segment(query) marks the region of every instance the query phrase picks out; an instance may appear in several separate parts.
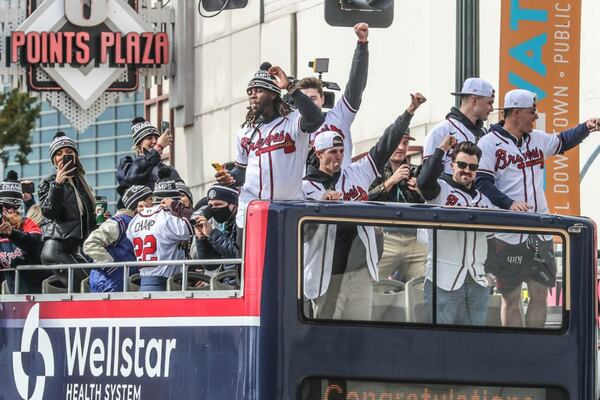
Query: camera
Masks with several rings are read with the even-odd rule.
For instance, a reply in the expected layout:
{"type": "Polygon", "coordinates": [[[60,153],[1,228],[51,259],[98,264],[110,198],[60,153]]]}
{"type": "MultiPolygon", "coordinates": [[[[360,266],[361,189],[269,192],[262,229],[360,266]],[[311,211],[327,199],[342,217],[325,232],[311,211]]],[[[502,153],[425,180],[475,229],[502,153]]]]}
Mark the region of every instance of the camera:
{"type": "Polygon", "coordinates": [[[320,74],[320,75],[324,73],[328,72],[329,63],[329,59],[327,58],[315,58],[313,61],[309,61],[308,64],[309,68],[312,68],[313,72],[320,74]]]}

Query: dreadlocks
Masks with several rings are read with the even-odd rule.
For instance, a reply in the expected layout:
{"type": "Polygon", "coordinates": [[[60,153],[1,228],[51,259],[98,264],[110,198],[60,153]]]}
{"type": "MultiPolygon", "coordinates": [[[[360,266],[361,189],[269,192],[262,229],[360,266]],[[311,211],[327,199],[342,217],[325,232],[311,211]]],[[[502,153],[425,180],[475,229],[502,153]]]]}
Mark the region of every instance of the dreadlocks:
{"type": "MultiPolygon", "coordinates": [[[[283,101],[281,97],[277,96],[274,100],[275,115],[286,116],[292,111],[292,107],[287,103],[283,101]]],[[[241,127],[248,126],[248,127],[255,123],[257,117],[256,113],[252,112],[250,106],[248,106],[248,111],[244,123],[242,123],[241,127]]]]}

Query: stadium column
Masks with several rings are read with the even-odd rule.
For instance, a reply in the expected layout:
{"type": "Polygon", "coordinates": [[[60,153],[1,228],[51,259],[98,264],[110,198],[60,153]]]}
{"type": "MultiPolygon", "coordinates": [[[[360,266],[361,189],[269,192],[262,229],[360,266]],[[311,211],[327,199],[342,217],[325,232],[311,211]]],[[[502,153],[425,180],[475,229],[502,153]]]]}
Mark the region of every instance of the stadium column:
{"type": "MultiPolygon", "coordinates": [[[[465,79],[479,76],[479,0],[456,0],[456,42],[455,89],[459,92],[465,79]]],[[[456,106],[460,107],[460,97],[456,96],[456,106]]]]}

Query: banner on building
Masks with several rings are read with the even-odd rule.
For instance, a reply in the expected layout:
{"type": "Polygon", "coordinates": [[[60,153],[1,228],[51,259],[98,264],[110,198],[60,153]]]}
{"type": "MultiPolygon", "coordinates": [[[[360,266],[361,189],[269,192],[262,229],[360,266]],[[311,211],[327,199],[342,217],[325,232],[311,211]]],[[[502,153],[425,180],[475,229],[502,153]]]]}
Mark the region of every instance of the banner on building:
{"type": "MultiPolygon", "coordinates": [[[[537,105],[539,116],[536,128],[551,133],[557,133],[579,124],[579,72],[580,46],[581,0],[507,0],[501,2],[500,83],[500,95],[499,102],[502,107],[504,94],[508,91],[517,88],[527,89],[537,94],[537,105]]],[[[564,154],[545,159],[545,189],[550,213],[580,215],[579,162],[579,149],[575,148],[564,154]]]]}

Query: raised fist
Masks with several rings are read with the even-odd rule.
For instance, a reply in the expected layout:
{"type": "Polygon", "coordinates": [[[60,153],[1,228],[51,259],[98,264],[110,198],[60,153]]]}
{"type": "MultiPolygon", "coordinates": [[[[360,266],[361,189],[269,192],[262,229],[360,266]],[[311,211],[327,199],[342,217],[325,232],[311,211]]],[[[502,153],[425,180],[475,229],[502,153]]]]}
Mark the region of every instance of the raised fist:
{"type": "Polygon", "coordinates": [[[354,27],[355,34],[357,35],[358,39],[358,41],[363,42],[367,42],[368,40],[368,33],[369,27],[367,23],[361,22],[362,23],[357,23],[354,27]]]}

